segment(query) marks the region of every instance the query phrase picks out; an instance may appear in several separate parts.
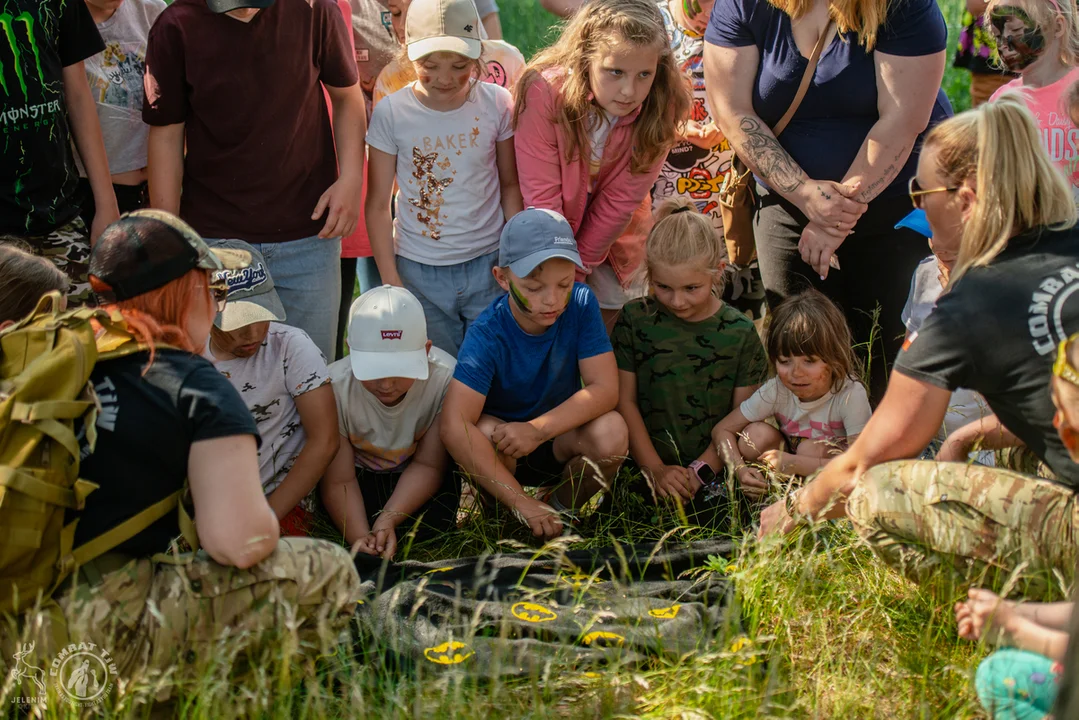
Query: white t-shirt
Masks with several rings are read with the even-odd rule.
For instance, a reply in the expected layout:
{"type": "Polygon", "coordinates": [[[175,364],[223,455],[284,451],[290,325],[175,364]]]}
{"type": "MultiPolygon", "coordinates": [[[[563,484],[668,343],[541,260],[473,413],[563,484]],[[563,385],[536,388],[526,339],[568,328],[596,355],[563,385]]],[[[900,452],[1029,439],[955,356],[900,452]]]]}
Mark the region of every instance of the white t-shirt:
{"type": "MultiPolygon", "coordinates": [[[[940,273],[935,256],[930,255],[919,263],[912,277],[910,293],[903,309],[901,317],[909,335],[918,331],[935,306],[937,300],[944,290],[940,280],[940,273]]],[[[937,439],[943,441],[945,437],[964,425],[992,414],[987,402],[980,394],[972,390],[962,388],[953,392],[942,426],[937,434],[937,439]]],[[[981,464],[994,465],[993,452],[981,452],[977,458],[981,464]]]]}
{"type": "Polygon", "coordinates": [[[352,372],[350,359],[346,357],[330,365],[329,371],[337,403],[340,434],[348,438],[353,449],[355,466],[378,471],[388,471],[403,467],[415,453],[419,442],[441,411],[444,397],[456,365],[454,358],[444,351],[433,347],[428,355],[429,377],[424,381],[417,380],[398,405],[388,407],[366,390],[352,372]]]}
{"type": "Polygon", "coordinates": [[[810,402],[802,402],[774,376],[739,407],[742,413],[751,423],[774,418],[780,431],[786,438],[799,437],[815,440],[841,440],[859,434],[867,423],[872,413],[865,388],[858,382],[848,379],[838,393],[830,392],[818,399],[810,402]]]}
{"type": "Polygon", "coordinates": [[[382,100],[374,109],[366,139],[371,148],[396,156],[396,174],[399,191],[395,224],[396,254],[416,262],[439,266],[459,264],[497,250],[504,219],[496,157],[496,143],[512,138],[512,99],[508,90],[483,81],[474,85],[467,101],[457,110],[442,112],[427,108],[415,96],[412,83],[382,100]]]}
{"type": "Polygon", "coordinates": [[[608,139],[612,128],[617,121],[616,117],[605,111],[600,111],[592,115],[588,130],[591,149],[589,171],[589,193],[595,187],[602,164],[603,157],[608,139]]]}
{"type": "MultiPolygon", "coordinates": [[[[113,175],[147,167],[148,126],[142,121],[144,60],[149,29],[167,5],[161,0],[124,0],[112,17],[97,25],[105,45],[105,50],[85,60],[84,65],[91,92],[96,104],[110,170],[113,175]]],[[[80,160],[79,169],[81,176],[87,176],[80,160]]]]}
{"type": "MultiPolygon", "coordinates": [[[[307,441],[298,410],[293,399],[330,382],[327,366],[319,349],[303,330],[282,324],[271,323],[266,339],[257,353],[253,357],[219,360],[214,357],[208,344],[204,354],[238,391],[254,418],[262,440],[258,453],[260,477],[265,493],[269,494],[281,484],[307,441]]],[[[304,500],[304,506],[311,510],[309,498],[304,500]]]]}

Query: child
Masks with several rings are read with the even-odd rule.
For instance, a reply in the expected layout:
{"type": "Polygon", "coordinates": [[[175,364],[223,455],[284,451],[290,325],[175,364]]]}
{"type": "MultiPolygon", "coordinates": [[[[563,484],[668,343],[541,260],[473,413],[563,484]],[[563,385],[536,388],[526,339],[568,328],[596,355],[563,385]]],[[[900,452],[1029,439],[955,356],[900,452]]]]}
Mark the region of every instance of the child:
{"type": "Polygon", "coordinates": [[[678,125],[689,116],[691,95],[672,54],[662,16],[653,0],[592,0],[575,15],[554,45],[536,55],[519,81],[514,112],[517,159],[525,205],[550,209],[566,217],[577,236],[585,269],[578,272],[578,280],[586,280],[595,293],[609,327],[626,301],[644,295],[647,289],[635,277],[651,222],[649,191],[655,183],[668,151],[678,140],[678,125]]]}
{"type": "Polygon", "coordinates": [[[43,295],[54,290],[66,295],[70,282],[66,275],[49,261],[11,243],[0,242],[0,331],[32,313],[43,295]]]}
{"type": "Polygon", "coordinates": [[[1018,78],[1004,85],[990,96],[993,102],[1007,91],[1019,90],[1040,127],[1042,142],[1049,156],[1064,172],[1073,186],[1073,191],[1079,199],[1079,153],[1076,149],[1078,131],[1072,126],[1066,101],[1067,90],[1079,77],[1079,16],[1075,3],[1055,0],[991,0],[987,10],[1000,59],[1008,70],[1019,74],[1018,78]]]}
{"type": "MultiPolygon", "coordinates": [[[[149,30],[166,5],[162,0],[84,0],[105,44],[105,51],[86,60],[84,64],[89,86],[97,107],[114,192],[120,213],[124,213],[144,207],[148,203],[147,166],[147,147],[149,127],[142,121],[144,61],[149,30]]],[[[81,191],[86,198],[81,214],[86,224],[92,226],[95,210],[85,169],[80,160],[81,191]]]]}
{"type": "MultiPolygon", "coordinates": [[[[980,701],[993,718],[1044,718],[1055,707],[1057,718],[1076,717],[1075,664],[1079,650],[1068,640],[1079,617],[1074,614],[1075,602],[1037,603],[1006,601],[987,589],[973,588],[968,591],[968,599],[954,605],[959,636],[973,642],[985,641],[1008,646],[991,654],[978,666],[975,683],[980,701]]],[[[1052,398],[1055,409],[1054,425],[1071,458],[1079,463],[1079,371],[1079,336],[1073,335],[1060,343],[1051,381],[1052,398]]]]}
{"type": "Polygon", "coordinates": [[[350,310],[348,333],[350,356],[330,365],[330,374],[336,399],[340,448],[326,475],[321,492],[326,508],[348,542],[358,551],[390,558],[396,553],[398,526],[409,528],[420,519],[419,535],[454,529],[460,492],[438,431],[443,400],[455,366],[455,360],[430,342],[421,304],[408,290],[387,285],[366,292],[355,300],[350,310]]]}
{"type": "Polygon", "coordinates": [[[254,417],[261,439],[258,455],[261,481],[270,505],[278,517],[283,536],[309,536],[314,508],[312,492],[339,448],[334,421],[336,411],[326,363],[314,342],[301,330],[284,324],[285,312],[261,253],[242,240],[211,241],[212,248],[229,248],[247,251],[252,257],[251,267],[228,272],[228,302],[215,319],[205,355],[238,391],[254,417]]]}
{"type": "Polygon", "coordinates": [[[709,435],[714,423],[750,397],[767,377],[768,366],[765,353],[752,321],[722,301],[723,250],[710,219],[698,213],[689,199],[667,200],[660,208],[645,247],[645,270],[654,296],[626,304],[613,330],[612,340],[619,369],[619,410],[630,431],[630,457],[653,478],[657,495],[688,502],[723,466],[709,435]]]}
{"type": "Polygon", "coordinates": [[[498,264],[493,274],[507,294],[495,301],[472,326],[462,348],[445,403],[442,438],[451,455],[481,488],[509,507],[539,537],[550,538],[560,534],[563,524],[556,513],[583,505],[602,488],[609,488],[628,449],[627,425],[614,410],[618,400],[617,367],[594,294],[587,286],[574,282],[575,273],[583,267],[569,223],[555,212],[530,207],[509,221],[501,234],[498,264]],[[537,499],[523,493],[522,485],[545,486],[560,483],[558,487],[537,499]]]}
{"type": "Polygon", "coordinates": [[[85,3],[60,0],[11,0],[3,5],[5,37],[0,43],[0,71],[5,97],[4,114],[1,122],[5,151],[0,178],[0,236],[14,236],[26,242],[34,254],[48,258],[71,278],[67,299],[74,306],[94,300],[86,273],[92,240],[119,217],[97,114],[84,71],[84,62],[105,48],[85,3]],[[73,159],[72,140],[84,163],[98,212],[89,230],[79,215],[79,174],[73,159]]]}
{"type": "MultiPolygon", "coordinates": [[[[517,48],[505,41],[488,39],[483,33],[481,58],[487,71],[479,78],[483,81],[501,86],[512,92],[525,66],[524,57],[517,48]]],[[[389,63],[379,74],[373,93],[373,103],[377,105],[383,98],[403,88],[417,78],[411,62],[406,57],[398,56],[389,63]]],[[[405,44],[405,19],[412,0],[388,0],[393,29],[399,43],[405,44]]]]}
{"type": "MultiPolygon", "coordinates": [[[[659,5],[676,65],[689,80],[693,89],[693,107],[678,143],[668,152],[653,190],[653,207],[656,211],[666,199],[676,197],[691,199],[699,211],[711,221],[717,236],[723,240],[722,218],[718,202],[721,186],[730,169],[732,149],[712,118],[707,100],[704,81],[704,33],[715,0],[684,2],[680,0],[660,0],[659,5]]],[[[725,299],[753,319],[763,317],[764,291],[757,262],[750,253],[740,258],[738,248],[727,247],[727,259],[742,265],[730,265],[731,282],[724,283],[725,299]]]]}
{"type": "Polygon", "coordinates": [[[522,208],[514,157],[510,93],[503,88],[477,80],[483,75],[479,17],[472,0],[415,0],[406,20],[406,48],[418,79],[382,101],[374,110],[368,135],[369,168],[366,216],[372,249],[383,282],[408,288],[422,303],[434,345],[455,357],[468,327],[500,292],[491,275],[502,225],[522,208]],[[390,198],[395,178],[399,189],[396,218],[391,223],[390,198]]]}
{"type": "MultiPolygon", "coordinates": [[[[919,228],[931,234],[929,242],[933,254],[923,260],[916,269],[911,281],[910,293],[902,312],[902,319],[907,331],[906,339],[911,340],[935,306],[937,300],[943,293],[958,257],[962,223],[953,218],[953,223],[938,223],[938,232],[933,236],[927,224],[919,221],[918,216],[924,217],[923,205],[937,211],[936,203],[948,202],[947,194],[913,196],[917,208],[901,224],[913,228],[919,228]]],[[[979,393],[964,388],[953,392],[943,424],[930,448],[939,460],[965,461],[974,445],[981,440],[980,421],[994,415],[987,403],[979,393]]],[[[975,456],[979,463],[991,466],[995,464],[992,451],[983,450],[975,456]]],[[[930,147],[922,152],[935,153],[937,149],[930,147]]],[[[946,205],[938,210],[948,212],[946,205]]]]}
{"type": "Polygon", "coordinates": [[[712,436],[726,462],[733,467],[746,495],[755,499],[763,496],[769,487],[759,471],[746,465],[746,461],[757,461],[779,473],[806,476],[820,468],[852,442],[868,422],[871,412],[866,391],[854,374],[855,362],[851,348],[851,334],[841,311],[821,292],[811,289],[783,301],[774,310],[767,333],[766,346],[769,362],[777,374],[715,426],[712,436]]]}

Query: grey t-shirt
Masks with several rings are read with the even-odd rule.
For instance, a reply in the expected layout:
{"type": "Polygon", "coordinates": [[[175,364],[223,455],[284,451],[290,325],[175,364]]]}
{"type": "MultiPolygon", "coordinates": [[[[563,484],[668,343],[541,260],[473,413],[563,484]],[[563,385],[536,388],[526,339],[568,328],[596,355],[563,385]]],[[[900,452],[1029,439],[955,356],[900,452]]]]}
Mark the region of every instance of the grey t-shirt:
{"type": "MultiPolygon", "coordinates": [[[[112,17],[96,25],[106,45],[104,51],[85,60],[84,65],[92,96],[95,100],[111,174],[116,174],[144,168],[147,164],[148,125],[142,121],[144,60],[149,30],[166,5],[162,0],[124,0],[112,17]]],[[[80,175],[87,176],[81,160],[77,160],[80,175]]]]}

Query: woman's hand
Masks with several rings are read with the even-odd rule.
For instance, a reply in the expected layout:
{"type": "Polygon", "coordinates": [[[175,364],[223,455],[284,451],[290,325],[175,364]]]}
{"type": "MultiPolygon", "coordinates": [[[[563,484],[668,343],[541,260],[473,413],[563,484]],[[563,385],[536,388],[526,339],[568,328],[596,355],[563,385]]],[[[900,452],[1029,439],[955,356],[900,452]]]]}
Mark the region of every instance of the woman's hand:
{"type": "Polygon", "coordinates": [[[816,225],[829,234],[837,237],[841,241],[848,235],[861,216],[869,206],[852,198],[860,191],[860,183],[853,186],[844,185],[830,181],[807,180],[800,191],[801,201],[796,203],[811,223],[816,225]]]}
{"type": "Polygon", "coordinates": [[[1007,625],[1015,614],[1016,603],[1004,600],[991,591],[978,588],[973,588],[968,591],[968,600],[956,603],[955,610],[959,636],[973,642],[984,640],[993,644],[999,644],[1007,641],[1007,625]]]}
{"type": "Polygon", "coordinates": [[[722,132],[714,122],[702,123],[692,120],[688,120],[683,135],[684,139],[694,145],[702,149],[709,150],[719,146],[722,142],[724,138],[722,132]]]}
{"type": "Polygon", "coordinates": [[[762,538],[771,533],[777,533],[781,535],[785,535],[795,528],[798,523],[787,512],[785,499],[780,499],[768,507],[762,512],[758,532],[758,538],[762,538]]]}
{"type": "Polygon", "coordinates": [[[799,250],[803,261],[810,265],[823,281],[827,276],[835,253],[845,238],[845,234],[840,237],[811,221],[803,230],[799,245],[799,250]]]}

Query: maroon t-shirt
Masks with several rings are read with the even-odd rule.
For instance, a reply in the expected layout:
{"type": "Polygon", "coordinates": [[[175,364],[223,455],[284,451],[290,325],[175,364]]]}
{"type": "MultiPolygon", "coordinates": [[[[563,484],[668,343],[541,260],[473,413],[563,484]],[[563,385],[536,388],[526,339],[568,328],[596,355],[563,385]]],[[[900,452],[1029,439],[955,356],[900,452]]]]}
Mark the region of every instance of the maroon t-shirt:
{"type": "Polygon", "coordinates": [[[150,31],[145,62],[146,95],[142,118],[153,127],[184,123],[187,143],[180,214],[205,238],[239,238],[254,243],[290,241],[318,234],[326,219],[310,220],[320,195],[337,179],[337,164],[329,118],[320,82],[332,87],[347,87],[357,83],[357,68],[350,49],[348,33],[335,0],[278,0],[246,23],[209,10],[204,0],[177,0],[162,13],[150,31]]]}

